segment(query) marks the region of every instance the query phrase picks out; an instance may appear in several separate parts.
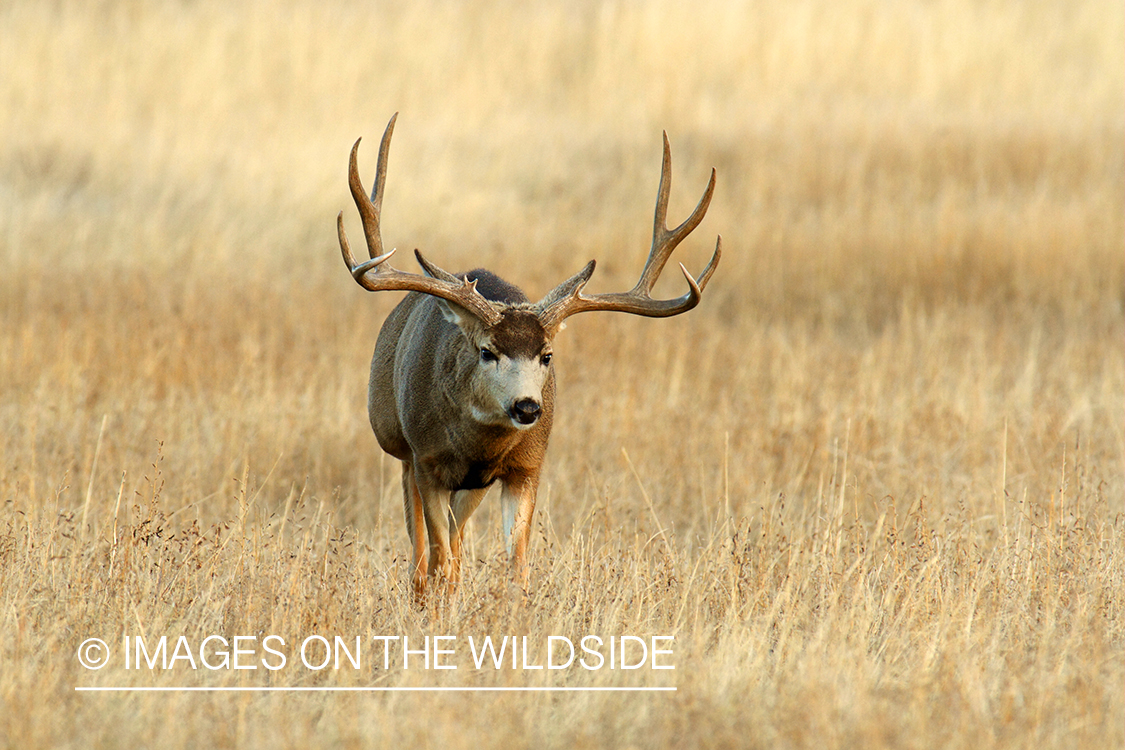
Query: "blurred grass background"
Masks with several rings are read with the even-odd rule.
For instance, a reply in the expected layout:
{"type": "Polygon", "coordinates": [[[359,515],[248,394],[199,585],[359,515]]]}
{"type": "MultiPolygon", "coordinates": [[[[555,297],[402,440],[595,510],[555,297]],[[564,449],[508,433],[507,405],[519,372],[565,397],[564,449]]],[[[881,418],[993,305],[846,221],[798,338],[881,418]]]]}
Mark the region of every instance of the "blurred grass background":
{"type": "MultiPolygon", "coordinates": [[[[151,741],[164,727],[177,743],[294,745],[319,735],[363,745],[408,739],[474,744],[488,726],[469,699],[449,699],[464,722],[415,734],[400,716],[423,702],[146,702],[138,710],[148,728],[123,720],[137,705],[71,694],[90,675],[38,649],[153,621],[202,634],[218,620],[230,633],[276,625],[432,632],[676,629],[686,646],[675,711],[626,697],[587,704],[589,727],[578,726],[567,702],[510,702],[498,737],[550,745],[636,743],[934,746],[1122,744],[1121,631],[1125,272],[1125,9],[1110,2],[597,3],[108,2],[0,3],[0,471],[3,633],[5,745],[79,744],[85,720],[102,746],[151,741]],[[647,253],[663,128],[673,144],[672,220],[688,214],[714,165],[719,183],[708,217],[676,255],[697,273],[721,232],[725,256],[700,308],[672,321],[580,316],[557,341],[560,406],[540,498],[531,612],[510,608],[492,503],[481,506],[460,615],[430,620],[398,601],[399,558],[406,553],[396,466],[378,451],[364,411],[368,361],[380,324],[398,295],[367,295],[346,278],[333,231],[337,211],[358,232],[346,185],[347,149],[361,135],[360,165],[370,182],[380,132],[393,111],[401,112],[390,160],[383,235],[389,247],[421,248],[446,269],[488,266],[536,297],[594,257],[593,292],[631,287],[647,253]],[[217,551],[202,570],[176,549],[212,533],[217,551]],[[243,549],[275,563],[247,583],[243,549]],[[315,556],[352,555],[331,577],[315,556]],[[310,588],[292,602],[277,592],[299,578],[310,588]],[[670,575],[667,601],[645,592],[670,575]],[[155,570],[179,569],[172,591],[155,570]],[[144,533],[164,518],[163,544],[144,533]],[[642,545],[666,530],[667,548],[642,545]]],[[[680,293],[672,273],[657,291],[680,293]]]]}

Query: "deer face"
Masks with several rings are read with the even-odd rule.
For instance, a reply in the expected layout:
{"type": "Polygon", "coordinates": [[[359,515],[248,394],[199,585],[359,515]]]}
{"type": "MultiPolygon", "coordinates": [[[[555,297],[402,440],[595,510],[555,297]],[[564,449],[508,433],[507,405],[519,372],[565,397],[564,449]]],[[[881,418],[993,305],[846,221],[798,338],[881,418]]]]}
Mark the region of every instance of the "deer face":
{"type": "Polygon", "coordinates": [[[550,373],[552,353],[550,337],[534,313],[517,309],[506,309],[497,324],[489,326],[452,304],[441,302],[443,314],[460,328],[468,352],[464,356],[466,360],[471,356],[476,359],[470,375],[471,410],[475,419],[482,424],[509,425],[517,429],[528,429],[538,422],[543,410],[543,390],[550,373]]]}

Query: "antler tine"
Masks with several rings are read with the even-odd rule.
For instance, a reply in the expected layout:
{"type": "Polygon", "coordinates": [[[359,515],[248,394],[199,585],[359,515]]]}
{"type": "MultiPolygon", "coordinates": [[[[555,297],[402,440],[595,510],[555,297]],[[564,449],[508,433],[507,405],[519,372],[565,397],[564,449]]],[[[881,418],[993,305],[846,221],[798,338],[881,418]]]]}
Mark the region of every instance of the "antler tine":
{"type": "MultiPolygon", "coordinates": [[[[721,256],[722,248],[722,240],[721,235],[717,235],[717,238],[715,250],[705,269],[695,281],[700,293],[705,288],[711,277],[716,269],[721,256]]],[[[682,263],[680,265],[685,274],[690,276],[682,263]]]]}
{"type": "Polygon", "coordinates": [[[361,263],[357,262],[352,252],[343,224],[343,211],[338,215],[337,224],[338,237],[344,262],[355,280],[368,291],[400,290],[420,292],[441,298],[460,306],[488,325],[494,325],[502,319],[499,310],[477,291],[475,283],[449,273],[427,260],[417,249],[414,254],[427,275],[406,273],[393,268],[386,261],[395,253],[394,248],[384,254],[379,224],[389,146],[394,124],[397,117],[397,112],[387,126],[381,144],[375,184],[369,200],[358,175],[357,156],[360,139],[352,148],[349,165],[349,186],[361,218],[369,251],[370,259],[361,263]]]}
{"type": "Polygon", "coordinates": [[[358,150],[362,137],[354,143],[351,153],[349,164],[349,187],[361,219],[370,257],[375,257],[382,254],[382,245],[379,212],[367,196],[358,172],[357,159],[358,150]]]}
{"type": "Polygon", "coordinates": [[[383,198],[389,149],[391,139],[398,114],[396,111],[389,121],[382,138],[377,162],[376,179],[370,198],[377,214],[381,214],[381,206],[383,198]]]}
{"type": "Polygon", "coordinates": [[[373,259],[384,254],[380,228],[381,210],[386,174],[386,166],[391,138],[398,112],[389,121],[381,141],[375,181],[369,200],[359,175],[357,160],[358,149],[362,138],[357,139],[352,149],[349,164],[349,187],[361,218],[370,256],[373,259]]]}
{"type": "Polygon", "coordinates": [[[666,131],[663,135],[663,157],[660,181],[654,216],[653,241],[649,256],[634,291],[650,292],[672,253],[678,245],[704,218],[712,197],[716,181],[716,170],[712,168],[709,182],[698,204],[689,216],[673,230],[669,230],[666,223],[667,211],[671,185],[671,163],[670,146],[666,131]]]}
{"type": "Polygon", "coordinates": [[[689,291],[677,299],[655,300],[649,294],[675,248],[699,225],[709,207],[716,183],[716,169],[712,169],[708,184],[698,204],[689,216],[674,229],[668,230],[666,223],[668,202],[671,186],[671,160],[669,140],[666,131],[663,135],[663,160],[654,217],[653,244],[637,284],[628,292],[584,296],[581,291],[592,270],[592,263],[579,274],[560,285],[535,306],[542,325],[550,330],[556,327],[568,316],[581,312],[600,310],[623,312],[652,317],[666,317],[680,314],[694,308],[700,301],[702,292],[716,269],[721,256],[721,236],[718,240],[712,257],[699,277],[693,278],[684,266],[679,264],[689,284],[689,291]]]}

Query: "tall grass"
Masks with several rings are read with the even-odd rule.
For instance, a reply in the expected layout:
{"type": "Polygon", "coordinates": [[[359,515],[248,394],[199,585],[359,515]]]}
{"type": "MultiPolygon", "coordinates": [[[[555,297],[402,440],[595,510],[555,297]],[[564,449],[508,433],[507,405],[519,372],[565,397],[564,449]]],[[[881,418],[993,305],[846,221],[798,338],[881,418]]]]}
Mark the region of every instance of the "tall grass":
{"type": "MultiPolygon", "coordinates": [[[[1114,3],[691,3],[143,3],[0,4],[0,565],[0,744],[14,747],[420,745],[643,746],[1119,747],[1125,737],[1124,527],[1125,139],[1124,12],[1114,3]],[[396,295],[366,295],[342,270],[332,224],[339,209],[356,232],[345,181],[347,149],[362,134],[361,165],[369,176],[381,127],[401,111],[390,162],[383,236],[390,246],[423,248],[447,269],[488,266],[536,296],[595,256],[594,292],[631,286],[646,254],[663,128],[675,160],[671,218],[688,213],[714,164],[720,180],[707,220],[676,254],[698,272],[721,231],[725,256],[700,308],[673,320],[578,316],[556,342],[560,404],[539,500],[528,596],[510,586],[491,497],[472,521],[466,577],[457,601],[420,612],[409,603],[397,465],[379,452],[364,415],[367,358],[396,295]],[[313,634],[370,637],[457,635],[456,671],[385,669],[372,658],[359,670],[168,670],[82,669],[74,655],[84,639],[271,635],[295,642],[313,634]],[[548,636],[675,636],[672,671],[474,669],[466,639],[525,634],[540,658],[548,636]],[[75,693],[75,686],[677,687],[676,693],[75,693]]],[[[673,277],[658,292],[681,293],[673,277]]]]}

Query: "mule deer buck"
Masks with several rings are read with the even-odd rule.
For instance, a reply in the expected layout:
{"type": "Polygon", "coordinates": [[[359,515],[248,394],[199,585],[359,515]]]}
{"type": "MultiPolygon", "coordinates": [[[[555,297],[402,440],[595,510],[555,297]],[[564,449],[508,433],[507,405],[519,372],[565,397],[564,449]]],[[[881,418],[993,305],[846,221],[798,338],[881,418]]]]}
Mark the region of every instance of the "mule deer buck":
{"type": "Polygon", "coordinates": [[[406,524],[412,547],[411,577],[416,599],[422,600],[430,576],[453,587],[459,579],[464,526],[493,482],[500,481],[503,533],[515,579],[526,588],[528,576],[528,547],[540,473],[552,424],[555,395],[552,342],[567,317],[582,312],[604,310],[654,317],[674,316],[694,309],[721,256],[721,236],[703,273],[694,279],[680,263],[690,289],[681,298],[654,300],[649,293],[674,249],[703,220],[715,186],[714,168],[703,196],[689,218],[670,232],[665,225],[670,185],[670,150],[666,133],[651,252],[635,287],[629,292],[589,295],[581,293],[595,268],[595,260],[533,304],[520,289],[482,268],[458,275],[446,272],[414,250],[425,275],[397,271],[387,262],[395,251],[383,252],[380,221],[389,146],[397,114],[389,122],[382,139],[372,195],[367,198],[357,170],[358,139],[350,155],[349,186],[362,221],[370,258],[359,264],[351,252],[340,212],[336,226],[343,258],[356,282],[369,291],[403,290],[411,292],[390,312],[378,336],[371,367],[368,402],[370,422],[382,449],[401,461],[406,524]]]}

